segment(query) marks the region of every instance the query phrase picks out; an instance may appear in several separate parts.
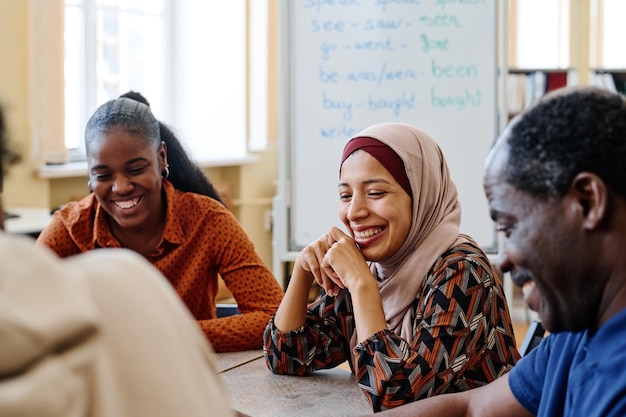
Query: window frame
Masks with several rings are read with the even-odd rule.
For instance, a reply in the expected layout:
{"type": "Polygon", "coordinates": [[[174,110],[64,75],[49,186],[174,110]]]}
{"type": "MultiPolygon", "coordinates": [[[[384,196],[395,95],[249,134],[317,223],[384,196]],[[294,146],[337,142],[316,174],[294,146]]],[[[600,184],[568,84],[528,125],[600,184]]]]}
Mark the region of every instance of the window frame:
{"type": "MultiPolygon", "coordinates": [[[[64,121],[66,136],[72,132],[79,134],[78,147],[67,147],[67,138],[65,142],[69,162],[85,161],[85,151],[82,136],[84,128],[89,117],[101,103],[98,103],[97,92],[98,81],[97,66],[97,51],[99,46],[97,42],[97,18],[98,0],[64,0],[63,4],[66,20],[68,8],[73,8],[78,11],[78,17],[80,21],[78,53],[78,68],[76,72],[78,76],[78,98],[77,103],[78,125],[70,129],[67,125],[68,121],[67,114],[64,121]]],[[[161,88],[161,114],[154,114],[161,119],[167,118],[171,113],[170,99],[172,84],[166,80],[171,80],[171,66],[174,44],[167,41],[172,35],[173,0],[161,0],[163,4],[162,11],[159,16],[162,20],[162,33],[160,42],[163,50],[160,66],[162,71],[161,88]]],[[[67,113],[69,110],[66,103],[67,97],[67,89],[65,93],[64,106],[67,113]]],[[[64,64],[64,73],[67,78],[68,70],[64,64]]],[[[64,39],[67,29],[64,24],[64,39]]],[[[153,15],[155,13],[145,13],[153,15]]]]}
{"type": "MultiPolygon", "coordinates": [[[[183,144],[198,163],[211,164],[219,161],[245,159],[250,149],[261,151],[267,149],[268,143],[268,32],[268,0],[256,0],[253,7],[248,0],[232,0],[227,3],[198,2],[194,0],[163,0],[162,18],[163,36],[161,43],[165,50],[162,56],[163,81],[161,114],[155,110],[155,116],[175,130],[183,144]],[[218,6],[219,13],[212,12],[218,6]]],[[[82,50],[87,51],[96,43],[94,26],[96,0],[62,0],[69,3],[86,5],[92,14],[87,14],[84,22],[85,40],[82,50]]],[[[81,81],[82,85],[96,86],[95,53],[90,56],[85,51],[81,81]]],[[[84,92],[79,105],[81,111],[85,111],[80,124],[83,130],[88,117],[96,108],[95,88],[84,92]]],[[[71,161],[85,161],[83,147],[71,150],[71,161]]],[[[149,93],[147,98],[154,104],[149,93]]]]}
{"type": "MultiPolygon", "coordinates": [[[[509,0],[509,50],[510,54],[508,58],[509,67],[521,69],[533,68],[542,69],[564,69],[570,67],[570,23],[569,19],[570,7],[569,0],[536,0],[532,5],[536,10],[532,11],[531,0],[509,0]],[[557,24],[543,25],[557,29],[550,34],[556,50],[551,56],[555,55],[555,61],[547,63],[525,62],[519,57],[528,49],[533,48],[520,43],[526,42],[533,37],[523,37],[524,25],[519,21],[530,15],[537,15],[557,24]],[[547,16],[547,1],[556,2],[556,16],[547,16]]],[[[528,33],[537,33],[541,25],[537,24],[535,19],[528,19],[528,33]]],[[[542,42],[537,49],[545,49],[546,42],[542,42]]],[[[540,38],[545,39],[546,35],[540,38]]]]}

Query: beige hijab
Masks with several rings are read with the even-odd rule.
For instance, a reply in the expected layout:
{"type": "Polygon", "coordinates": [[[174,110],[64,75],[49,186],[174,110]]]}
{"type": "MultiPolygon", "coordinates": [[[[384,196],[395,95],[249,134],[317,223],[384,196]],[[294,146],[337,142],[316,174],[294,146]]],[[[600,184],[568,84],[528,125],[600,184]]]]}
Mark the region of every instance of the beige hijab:
{"type": "Polygon", "coordinates": [[[402,159],[412,192],[412,224],[405,241],[394,255],[385,261],[371,263],[371,269],[377,278],[386,320],[389,329],[411,343],[413,338],[414,319],[411,305],[421,292],[426,275],[438,257],[452,246],[468,240],[466,236],[459,236],[459,227],[461,216],[461,208],[457,196],[457,190],[451,179],[447,164],[440,148],[426,133],[411,125],[398,123],[381,123],[369,127],[360,132],[347,143],[359,137],[367,137],[375,139],[390,147],[402,159]]]}

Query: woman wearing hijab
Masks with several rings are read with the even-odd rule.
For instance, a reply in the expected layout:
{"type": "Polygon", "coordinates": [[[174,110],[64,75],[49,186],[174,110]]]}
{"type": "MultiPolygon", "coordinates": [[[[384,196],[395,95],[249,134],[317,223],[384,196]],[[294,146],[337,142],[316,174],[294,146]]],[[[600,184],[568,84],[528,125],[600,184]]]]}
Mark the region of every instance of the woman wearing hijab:
{"type": "Polygon", "coordinates": [[[383,123],[366,128],[346,144],[341,161],[339,189],[339,215],[349,234],[334,227],[299,253],[284,299],[265,330],[264,341],[267,366],[276,374],[305,375],[318,369],[332,368],[347,360],[374,411],[379,411],[438,394],[466,390],[487,384],[510,370],[519,358],[508,307],[499,278],[484,252],[472,238],[459,233],[461,210],[456,190],[440,147],[424,132],[412,126],[398,123],[383,123]],[[315,280],[325,290],[308,306],[309,289],[315,280]]]}

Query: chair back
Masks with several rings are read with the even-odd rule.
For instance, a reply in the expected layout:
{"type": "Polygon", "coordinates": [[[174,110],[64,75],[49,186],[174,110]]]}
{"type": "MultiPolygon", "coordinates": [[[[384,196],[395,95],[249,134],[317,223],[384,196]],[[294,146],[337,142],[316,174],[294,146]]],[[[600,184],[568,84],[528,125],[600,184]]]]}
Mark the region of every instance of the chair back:
{"type": "Polygon", "coordinates": [[[540,321],[533,320],[530,324],[527,332],[520,348],[520,352],[521,356],[524,356],[533,349],[540,343],[543,338],[545,333],[545,330],[540,321]]]}

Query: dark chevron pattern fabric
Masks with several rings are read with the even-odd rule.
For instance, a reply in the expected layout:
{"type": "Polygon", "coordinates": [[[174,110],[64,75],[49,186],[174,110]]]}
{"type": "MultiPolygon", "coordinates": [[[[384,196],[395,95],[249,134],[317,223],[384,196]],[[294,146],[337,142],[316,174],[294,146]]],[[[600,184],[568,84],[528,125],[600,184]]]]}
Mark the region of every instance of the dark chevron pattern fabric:
{"type": "Polygon", "coordinates": [[[278,331],[271,319],[264,333],[264,347],[267,365],[275,373],[303,376],[318,369],[332,368],[347,360],[355,372],[356,380],[375,412],[438,394],[472,389],[492,381],[510,370],[519,358],[511,320],[502,286],[484,252],[472,244],[468,243],[451,248],[436,261],[425,280],[423,289],[414,302],[414,341],[410,344],[389,330],[376,333],[355,347],[356,366],[349,351],[349,343],[355,328],[351,299],[347,289],[332,298],[323,293],[309,306],[306,323],[298,330],[287,332],[278,331]]]}

